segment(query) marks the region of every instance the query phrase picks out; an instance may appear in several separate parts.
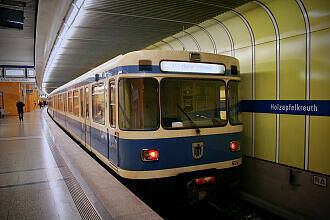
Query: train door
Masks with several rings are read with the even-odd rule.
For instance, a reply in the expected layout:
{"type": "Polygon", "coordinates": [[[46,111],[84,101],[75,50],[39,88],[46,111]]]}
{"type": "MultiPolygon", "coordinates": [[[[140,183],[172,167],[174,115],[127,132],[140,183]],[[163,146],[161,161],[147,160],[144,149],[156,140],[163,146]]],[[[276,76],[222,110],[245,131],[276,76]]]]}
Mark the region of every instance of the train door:
{"type": "Polygon", "coordinates": [[[89,149],[90,149],[91,143],[91,125],[90,108],[90,93],[89,88],[87,85],[84,89],[84,104],[85,118],[84,135],[85,133],[84,138],[85,146],[89,149]]]}
{"type": "Polygon", "coordinates": [[[118,145],[119,141],[118,140],[119,136],[117,131],[116,128],[116,85],[115,81],[110,81],[109,84],[109,91],[108,95],[109,105],[108,107],[109,111],[109,126],[110,124],[109,131],[109,160],[113,163],[118,166],[119,164],[119,150],[118,145]]]}

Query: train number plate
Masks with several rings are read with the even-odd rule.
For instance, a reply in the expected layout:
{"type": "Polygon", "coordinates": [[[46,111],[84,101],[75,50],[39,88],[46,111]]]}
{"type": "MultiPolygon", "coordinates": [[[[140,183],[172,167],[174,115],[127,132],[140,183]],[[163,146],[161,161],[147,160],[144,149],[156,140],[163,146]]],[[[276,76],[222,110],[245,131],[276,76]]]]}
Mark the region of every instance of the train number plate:
{"type": "Polygon", "coordinates": [[[233,160],[232,162],[232,166],[238,166],[239,164],[239,160],[233,160]]]}

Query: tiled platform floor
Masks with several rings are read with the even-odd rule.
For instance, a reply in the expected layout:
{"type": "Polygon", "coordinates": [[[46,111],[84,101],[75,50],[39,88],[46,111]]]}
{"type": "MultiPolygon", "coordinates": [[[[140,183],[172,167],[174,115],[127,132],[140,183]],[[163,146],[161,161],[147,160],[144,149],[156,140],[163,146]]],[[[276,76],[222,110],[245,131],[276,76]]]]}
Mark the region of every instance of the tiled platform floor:
{"type": "Polygon", "coordinates": [[[24,121],[20,122],[17,117],[6,117],[0,120],[0,219],[80,219],[80,216],[73,202],[70,194],[61,175],[43,134],[43,124],[41,116],[42,112],[39,110],[32,113],[25,113],[24,121]]]}
{"type": "Polygon", "coordinates": [[[160,217],[121,184],[85,152],[60,130],[43,109],[24,114],[24,122],[19,122],[18,117],[7,117],[0,119],[0,219],[82,219],[62,176],[60,171],[61,167],[58,167],[46,138],[49,131],[54,139],[58,150],[70,167],[92,204],[103,219],[160,219],[160,217]]]}

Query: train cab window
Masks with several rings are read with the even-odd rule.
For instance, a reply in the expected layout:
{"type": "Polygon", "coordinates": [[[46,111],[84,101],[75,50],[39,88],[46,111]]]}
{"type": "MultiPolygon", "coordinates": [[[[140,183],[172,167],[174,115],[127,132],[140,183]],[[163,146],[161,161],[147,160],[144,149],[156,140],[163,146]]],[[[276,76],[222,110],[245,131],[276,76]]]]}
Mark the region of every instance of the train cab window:
{"type": "Polygon", "coordinates": [[[85,89],[85,96],[86,110],[86,118],[88,121],[89,117],[89,89],[87,86],[85,89]]]}
{"type": "Polygon", "coordinates": [[[98,122],[96,123],[104,124],[105,122],[105,90],[103,82],[92,86],[92,115],[93,121],[98,122]]]}
{"type": "Polygon", "coordinates": [[[79,97],[78,90],[74,90],[76,91],[73,91],[73,114],[79,116],[79,97]]]}
{"type": "Polygon", "coordinates": [[[83,117],[84,117],[84,110],[83,99],[84,101],[83,96],[83,90],[81,87],[80,92],[80,96],[79,94],[80,100],[80,116],[83,117]]]}
{"type": "Polygon", "coordinates": [[[159,104],[158,85],[158,81],[153,78],[124,78],[119,80],[119,95],[118,99],[119,115],[119,125],[120,129],[127,130],[155,130],[159,128],[159,104]]]}
{"type": "Polygon", "coordinates": [[[239,98],[238,100],[239,94],[239,81],[234,81],[232,80],[228,82],[228,94],[229,112],[229,120],[230,124],[235,125],[241,124],[241,120],[240,119],[241,115],[239,109],[239,98]]]}
{"type": "Polygon", "coordinates": [[[110,90],[109,88],[109,114],[110,126],[112,127],[116,127],[116,86],[115,81],[111,81],[109,86],[110,90]]]}
{"type": "Polygon", "coordinates": [[[72,91],[68,92],[68,110],[71,114],[72,112],[72,91]]]}
{"type": "Polygon", "coordinates": [[[195,79],[167,78],[161,81],[160,88],[161,93],[162,125],[165,129],[178,129],[189,128],[212,127],[224,126],[227,124],[226,93],[226,89],[225,82],[221,80],[195,79]]]}

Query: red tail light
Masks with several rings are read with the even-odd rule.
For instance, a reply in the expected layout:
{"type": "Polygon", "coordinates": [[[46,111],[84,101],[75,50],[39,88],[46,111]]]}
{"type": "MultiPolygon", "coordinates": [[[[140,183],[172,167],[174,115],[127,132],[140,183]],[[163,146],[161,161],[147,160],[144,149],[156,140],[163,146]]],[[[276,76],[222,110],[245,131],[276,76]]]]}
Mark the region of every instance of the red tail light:
{"type": "Polygon", "coordinates": [[[230,150],[233,151],[239,151],[240,149],[240,142],[238,141],[234,141],[230,142],[230,150]]]}
{"type": "Polygon", "coordinates": [[[141,159],[144,161],[154,161],[159,159],[159,154],[158,150],[152,149],[150,150],[142,150],[141,153],[141,159]]]}
{"type": "Polygon", "coordinates": [[[215,177],[211,176],[213,177],[206,177],[195,179],[195,181],[198,186],[208,183],[214,183],[215,181],[215,177]]]}

